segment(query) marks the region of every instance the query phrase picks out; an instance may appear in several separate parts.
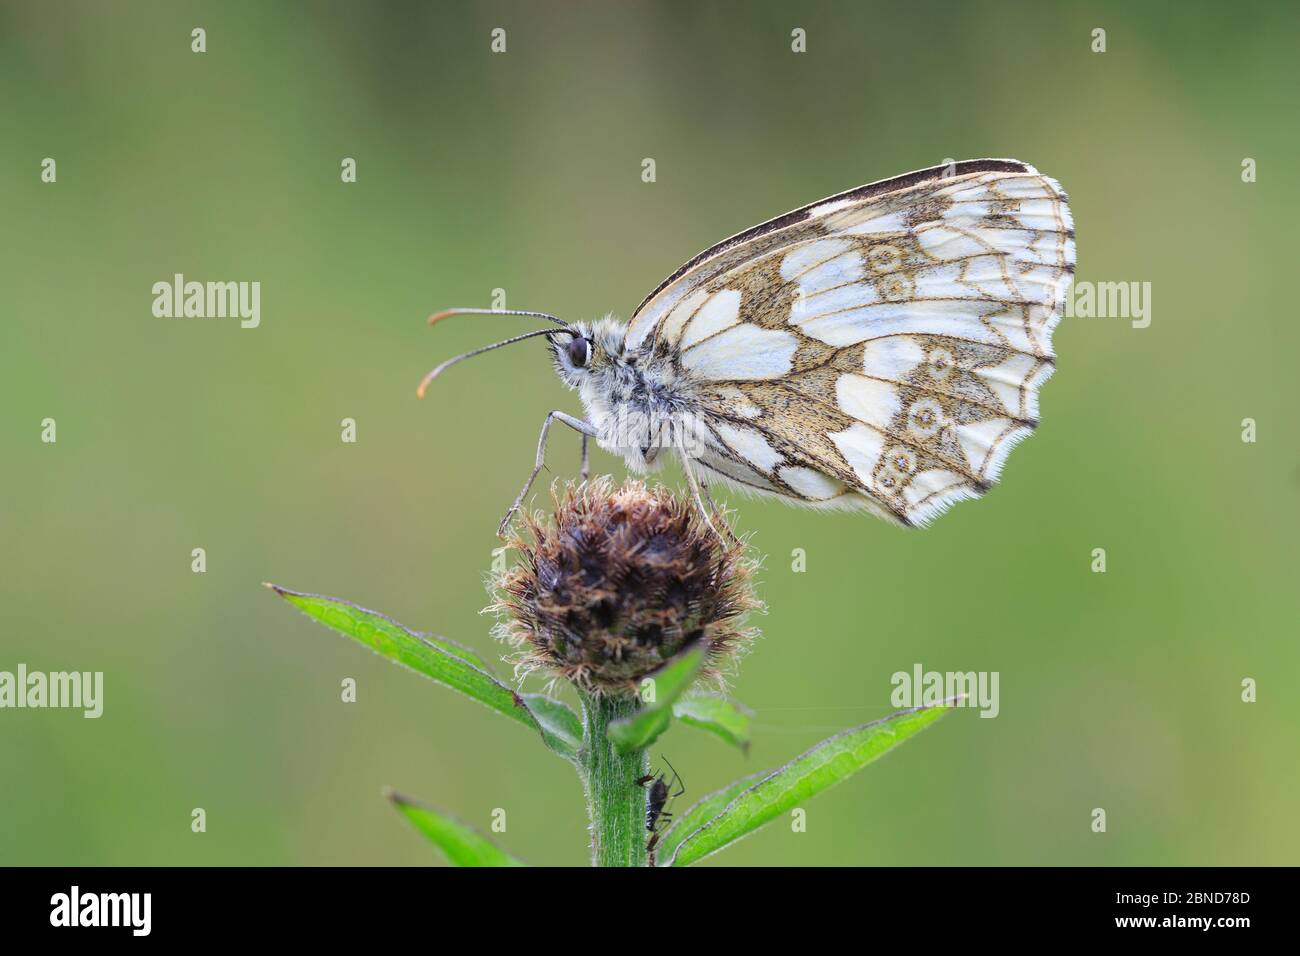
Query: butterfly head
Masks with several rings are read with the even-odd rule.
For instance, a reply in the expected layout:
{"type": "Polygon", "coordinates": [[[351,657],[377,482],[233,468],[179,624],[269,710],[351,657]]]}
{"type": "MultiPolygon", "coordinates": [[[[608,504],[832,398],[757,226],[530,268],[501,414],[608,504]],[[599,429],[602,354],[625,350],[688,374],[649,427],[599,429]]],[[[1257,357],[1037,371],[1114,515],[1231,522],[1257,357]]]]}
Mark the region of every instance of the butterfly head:
{"type": "Polygon", "coordinates": [[[430,384],[449,368],[463,361],[502,347],[541,336],[547,337],[557,371],[565,382],[574,388],[602,381],[619,367],[631,364],[624,361],[622,355],[624,326],[610,316],[593,323],[568,323],[548,313],[520,310],[469,308],[454,308],[441,311],[429,317],[428,324],[433,325],[453,316],[462,315],[497,316],[523,316],[547,319],[559,329],[543,328],[527,332],[465,352],[444,361],[424,376],[417,387],[417,396],[422,398],[430,384]]]}
{"type": "Polygon", "coordinates": [[[566,330],[553,333],[547,336],[556,372],[566,384],[575,388],[609,374],[622,359],[624,327],[613,318],[607,317],[593,323],[581,322],[572,323],[566,330]]]}

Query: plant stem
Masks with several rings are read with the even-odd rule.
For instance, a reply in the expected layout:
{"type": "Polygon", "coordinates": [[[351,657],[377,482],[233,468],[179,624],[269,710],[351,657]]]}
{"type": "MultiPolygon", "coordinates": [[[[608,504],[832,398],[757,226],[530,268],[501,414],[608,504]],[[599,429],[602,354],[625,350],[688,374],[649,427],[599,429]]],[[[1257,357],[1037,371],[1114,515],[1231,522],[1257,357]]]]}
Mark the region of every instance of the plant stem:
{"type": "Polygon", "coordinates": [[[591,823],[593,866],[645,866],[647,862],[646,846],[648,835],[645,828],[646,792],[636,781],[646,773],[648,762],[646,750],[639,750],[629,754],[621,754],[608,738],[607,729],[613,720],[631,715],[640,707],[640,699],[582,694],[584,740],[581,761],[591,823]]]}

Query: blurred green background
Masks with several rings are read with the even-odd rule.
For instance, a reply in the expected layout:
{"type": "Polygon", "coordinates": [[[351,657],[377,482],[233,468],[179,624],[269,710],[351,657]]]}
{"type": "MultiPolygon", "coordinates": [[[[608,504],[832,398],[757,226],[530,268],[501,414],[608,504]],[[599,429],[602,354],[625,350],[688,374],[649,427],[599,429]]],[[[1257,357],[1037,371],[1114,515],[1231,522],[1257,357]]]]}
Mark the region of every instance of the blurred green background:
{"type": "MultiPolygon", "coordinates": [[[[713,860],[730,864],[1283,864],[1300,859],[1296,539],[1300,492],[1295,300],[1296,6],[1165,4],[748,4],[12,3],[0,8],[0,274],[3,448],[0,668],[105,671],[105,716],[88,721],[75,711],[0,711],[0,862],[12,864],[429,864],[437,856],[379,797],[387,783],[487,829],[494,807],[507,810],[505,846],[532,863],[587,863],[585,816],[577,778],[524,730],[317,627],[259,587],[262,580],[345,597],[497,654],[481,611],[496,522],[525,475],[546,410],[578,411],[535,341],[461,366],[418,403],[413,385],[439,359],[528,326],[524,320],[458,320],[427,331],[422,319],[437,307],[484,304],[502,287],[510,304],[577,318],[628,312],[660,279],[701,248],[754,223],[841,189],[956,157],[1015,156],[1060,179],[1073,198],[1081,280],[1152,282],[1152,326],[1115,319],[1066,319],[1056,337],[1060,370],[1044,391],[1040,432],[1012,455],[999,487],[916,533],[867,518],[741,500],[741,524],[765,555],[763,636],[733,685],[760,723],[749,758],[685,727],[660,742],[696,798],[736,777],[783,761],[831,732],[888,713],[891,673],[912,668],[1000,671],[1001,716],[962,712],[808,806],[806,834],[779,822],[713,860]],[[260,280],[262,324],[153,318],[151,285],[178,272],[196,280],[260,280]],[[339,703],[342,678],[358,679],[359,702],[339,703]],[[358,183],[340,183],[341,158],[357,159],[358,183]],[[507,53],[488,52],[492,28],[507,29],[507,53]],[[1091,808],[1107,809],[1108,833],[1090,832],[1091,808]],[[57,184],[39,182],[42,158],[57,159],[57,184]],[[57,445],[38,440],[44,417],[57,419],[57,445]],[[358,421],[358,443],[340,442],[342,418],[358,421]],[[1258,680],[1259,702],[1240,702],[1244,677],[1258,680]],[[1242,158],[1258,160],[1258,183],[1241,182],[1242,158]],[[792,28],[807,30],[807,54],[790,52],[792,28]],[[190,832],[192,807],[207,810],[207,833],[190,832]],[[207,549],[208,572],[191,573],[192,548],[207,549]],[[1108,573],[1089,572],[1095,547],[1107,549],[1108,573]],[[207,53],[190,52],[193,27],[207,29],[207,53]],[[1240,441],[1244,417],[1258,420],[1258,443],[1240,441]],[[640,181],[642,158],[657,160],[657,183],[640,181]],[[1093,28],[1107,30],[1107,53],[1090,52],[1093,28]],[[807,573],[791,572],[792,549],[807,549],[807,573]]],[[[576,468],[576,442],[565,433],[551,447],[554,476],[576,468]]]]}

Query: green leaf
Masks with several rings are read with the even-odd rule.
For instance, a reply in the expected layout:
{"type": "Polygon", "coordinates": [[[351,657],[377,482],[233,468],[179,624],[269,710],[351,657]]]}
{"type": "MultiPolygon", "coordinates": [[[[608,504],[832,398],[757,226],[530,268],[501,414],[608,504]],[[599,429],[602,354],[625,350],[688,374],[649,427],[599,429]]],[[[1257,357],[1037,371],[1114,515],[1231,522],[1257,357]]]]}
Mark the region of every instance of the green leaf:
{"type": "Polygon", "coordinates": [[[485,670],[480,659],[471,651],[445,639],[430,639],[381,614],[339,599],[293,591],[270,584],[266,585],[315,620],[359,642],[379,654],[475,700],[537,731],[552,750],[571,760],[575,758],[581,734],[575,739],[571,730],[578,725],[578,718],[563,703],[545,698],[546,703],[539,704],[535,695],[532,704],[485,670]],[[546,712],[544,718],[534,711],[533,706],[546,712]],[[567,719],[562,716],[560,708],[569,711],[567,719]]]}
{"type": "Polygon", "coordinates": [[[503,851],[476,830],[448,815],[411,800],[391,790],[386,790],[385,795],[402,814],[422,833],[441,850],[452,865],[470,867],[514,867],[525,865],[503,851]]]}
{"type": "Polygon", "coordinates": [[[576,754],[582,745],[583,733],[581,721],[573,709],[561,701],[539,693],[522,694],[524,702],[542,727],[544,734],[549,734],[562,741],[569,752],[576,754]]]}
{"type": "MultiPolygon", "coordinates": [[[[940,705],[907,710],[838,734],[818,744],[798,757],[736,793],[716,815],[680,840],[673,856],[663,855],[671,866],[689,865],[721,849],[797,806],[812,796],[842,781],[947,713],[952,700],[940,705]]],[[[729,791],[724,790],[705,800],[714,802],[729,791]]],[[[694,807],[683,819],[694,818],[694,807]]]]}
{"type": "Polygon", "coordinates": [[[707,731],[747,753],[750,741],[750,725],[754,714],[746,708],[721,696],[712,694],[683,697],[673,704],[673,716],[684,724],[707,731]]]}
{"type": "Polygon", "coordinates": [[[608,725],[608,737],[622,753],[629,753],[646,748],[656,740],[671,724],[674,702],[693,682],[707,657],[708,645],[701,643],[676,656],[650,676],[654,683],[655,701],[630,716],[613,721],[608,725]]]}
{"type": "Polygon", "coordinates": [[[447,638],[422,632],[412,632],[416,636],[457,657],[485,672],[492,674],[493,670],[490,664],[469,647],[447,638]]]}

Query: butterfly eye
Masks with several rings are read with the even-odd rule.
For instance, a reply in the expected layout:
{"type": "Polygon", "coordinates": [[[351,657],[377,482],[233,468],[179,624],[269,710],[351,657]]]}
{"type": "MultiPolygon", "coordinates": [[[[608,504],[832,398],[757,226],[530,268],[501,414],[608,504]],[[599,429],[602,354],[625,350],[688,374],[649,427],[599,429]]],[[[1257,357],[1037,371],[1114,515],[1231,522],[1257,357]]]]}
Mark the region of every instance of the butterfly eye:
{"type": "Polygon", "coordinates": [[[592,345],[589,339],[582,337],[573,337],[567,345],[568,358],[575,367],[582,368],[586,367],[590,362],[592,354],[592,345]]]}

